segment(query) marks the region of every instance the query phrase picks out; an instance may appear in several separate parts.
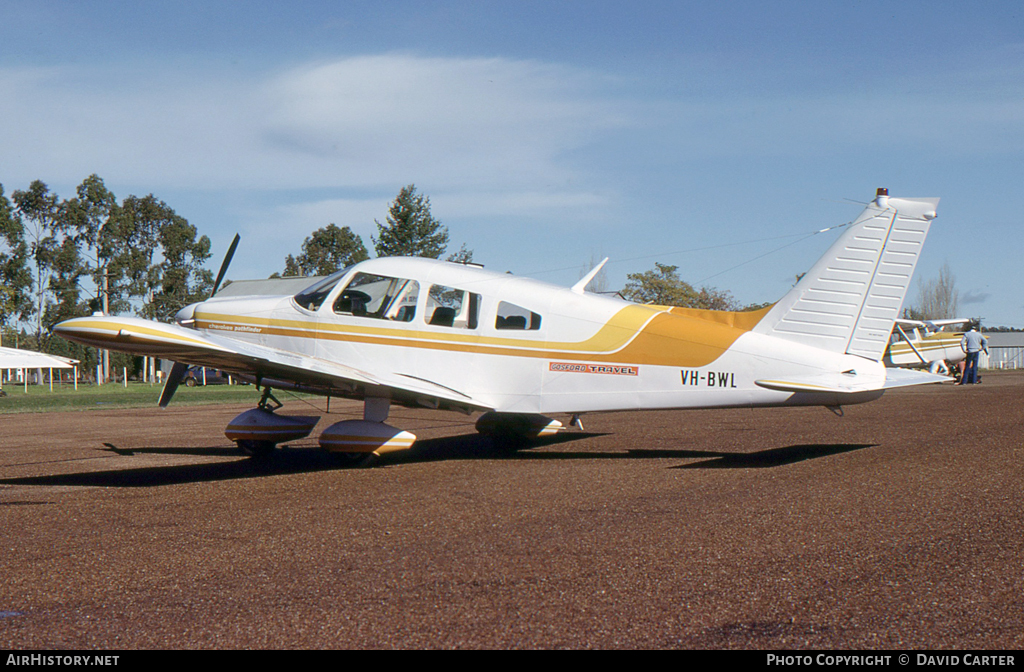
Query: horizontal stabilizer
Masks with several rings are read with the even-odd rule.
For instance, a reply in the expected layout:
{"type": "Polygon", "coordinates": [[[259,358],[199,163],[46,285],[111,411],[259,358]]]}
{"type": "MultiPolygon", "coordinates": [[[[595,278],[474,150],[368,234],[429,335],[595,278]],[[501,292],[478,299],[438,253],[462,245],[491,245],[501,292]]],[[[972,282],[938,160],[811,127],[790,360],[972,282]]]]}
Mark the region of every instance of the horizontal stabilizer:
{"type": "Polygon", "coordinates": [[[876,375],[859,375],[854,372],[846,373],[829,373],[810,376],[796,376],[783,379],[766,379],[756,380],[755,384],[763,388],[794,393],[815,392],[839,394],[853,394],[878,390],[883,388],[886,380],[876,375]]]}
{"type": "Polygon", "coordinates": [[[885,389],[908,386],[937,383],[945,382],[954,380],[952,377],[930,373],[925,371],[900,368],[887,368],[886,371],[885,389]]]}

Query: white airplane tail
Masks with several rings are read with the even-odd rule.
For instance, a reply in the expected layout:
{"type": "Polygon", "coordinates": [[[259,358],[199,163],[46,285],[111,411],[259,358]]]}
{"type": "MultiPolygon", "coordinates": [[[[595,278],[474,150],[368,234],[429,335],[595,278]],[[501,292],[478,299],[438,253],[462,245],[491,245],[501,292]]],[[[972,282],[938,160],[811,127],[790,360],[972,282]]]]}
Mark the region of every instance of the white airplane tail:
{"type": "Polygon", "coordinates": [[[879,189],[876,198],[783,299],[770,310],[752,331],[829,351],[859,355],[878,362],[882,359],[895,321],[898,317],[932,219],[936,216],[937,198],[911,199],[889,198],[887,190],[879,189]]]}

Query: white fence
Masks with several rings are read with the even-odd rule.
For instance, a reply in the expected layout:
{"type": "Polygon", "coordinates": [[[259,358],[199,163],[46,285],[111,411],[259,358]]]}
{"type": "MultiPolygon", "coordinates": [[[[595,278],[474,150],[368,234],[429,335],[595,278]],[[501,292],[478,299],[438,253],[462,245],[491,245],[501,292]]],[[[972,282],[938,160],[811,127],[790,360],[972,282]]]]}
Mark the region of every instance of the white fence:
{"type": "Polygon", "coordinates": [[[989,354],[986,358],[983,352],[978,365],[981,368],[998,369],[1015,369],[1024,368],[1024,347],[1020,346],[1000,346],[996,347],[989,345],[989,354]]]}

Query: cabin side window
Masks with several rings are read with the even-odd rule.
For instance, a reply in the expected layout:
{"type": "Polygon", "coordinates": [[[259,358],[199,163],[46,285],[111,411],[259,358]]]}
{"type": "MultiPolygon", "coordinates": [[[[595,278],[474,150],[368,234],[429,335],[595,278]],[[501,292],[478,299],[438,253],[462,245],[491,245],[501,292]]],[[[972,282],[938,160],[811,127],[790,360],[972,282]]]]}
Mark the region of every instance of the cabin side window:
{"type": "Polygon", "coordinates": [[[541,315],[514,304],[502,301],[498,306],[495,327],[498,330],[539,330],[541,323],[541,315]]]}
{"type": "Polygon", "coordinates": [[[467,329],[476,329],[478,325],[478,317],[480,306],[480,295],[463,290],[439,285],[432,285],[427,300],[424,316],[424,320],[431,325],[467,329]]]}
{"type": "Polygon", "coordinates": [[[333,311],[338,314],[406,322],[411,321],[415,315],[420,285],[414,280],[364,273],[357,273],[334,302],[333,311]]]}

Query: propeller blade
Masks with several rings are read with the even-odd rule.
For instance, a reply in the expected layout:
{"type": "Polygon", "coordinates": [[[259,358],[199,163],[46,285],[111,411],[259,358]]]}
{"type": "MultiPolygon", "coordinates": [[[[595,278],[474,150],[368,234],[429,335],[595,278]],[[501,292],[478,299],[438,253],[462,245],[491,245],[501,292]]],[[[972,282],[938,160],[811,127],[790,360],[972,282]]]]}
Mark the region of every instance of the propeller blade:
{"type": "Polygon", "coordinates": [[[227,253],[217,276],[210,295],[210,299],[215,295],[227,271],[240,239],[240,235],[236,233],[227,253]]]}
{"type": "MultiPolygon", "coordinates": [[[[189,365],[181,362],[175,362],[169,373],[159,400],[159,407],[164,408],[168,405],[185,376],[189,365]]],[[[223,261],[210,295],[211,299],[220,287],[240,240],[240,235],[236,233],[223,261]]]]}
{"type": "Polygon", "coordinates": [[[188,369],[188,364],[179,362],[175,362],[172,367],[164,386],[159,401],[159,407],[164,408],[168,405],[170,401],[184,377],[188,369]]]}

